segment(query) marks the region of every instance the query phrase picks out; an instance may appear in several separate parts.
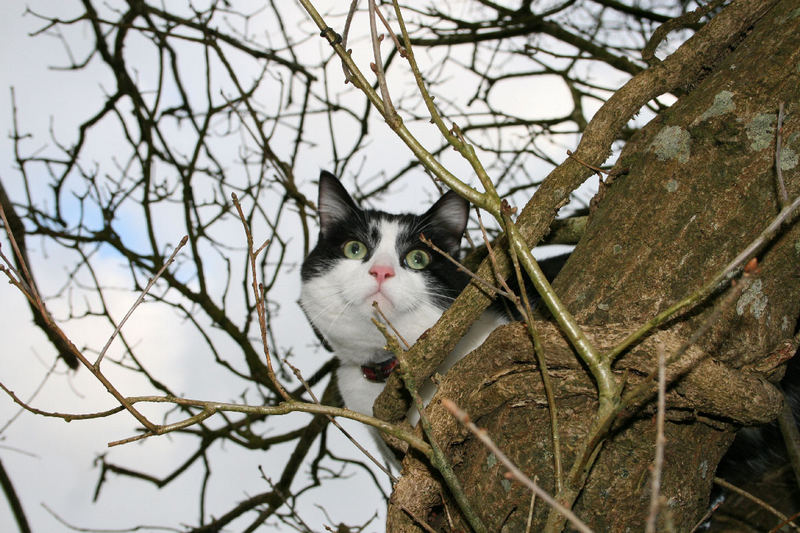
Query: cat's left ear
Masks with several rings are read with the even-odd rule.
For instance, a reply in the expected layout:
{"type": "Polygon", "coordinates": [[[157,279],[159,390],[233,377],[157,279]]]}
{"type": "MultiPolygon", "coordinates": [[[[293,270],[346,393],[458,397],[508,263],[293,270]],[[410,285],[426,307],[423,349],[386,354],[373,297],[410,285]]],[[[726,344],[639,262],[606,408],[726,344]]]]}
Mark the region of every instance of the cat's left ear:
{"type": "Polygon", "coordinates": [[[447,251],[452,253],[458,250],[469,218],[469,202],[461,197],[453,191],[449,191],[438,200],[423,216],[431,227],[435,227],[447,251]]]}
{"type": "Polygon", "coordinates": [[[320,229],[322,234],[327,234],[330,229],[338,223],[342,222],[360,212],[360,210],[350,196],[337,177],[329,172],[323,170],[320,174],[319,183],[319,188],[318,205],[320,221],[320,229]]]}

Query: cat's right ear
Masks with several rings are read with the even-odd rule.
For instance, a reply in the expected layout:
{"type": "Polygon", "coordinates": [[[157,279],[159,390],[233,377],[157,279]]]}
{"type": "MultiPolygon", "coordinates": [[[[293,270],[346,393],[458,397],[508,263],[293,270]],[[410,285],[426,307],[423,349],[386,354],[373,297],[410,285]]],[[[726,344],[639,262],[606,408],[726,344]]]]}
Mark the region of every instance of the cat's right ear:
{"type": "Polygon", "coordinates": [[[320,230],[322,234],[327,234],[329,230],[339,223],[356,214],[360,211],[346,190],[342,185],[338,178],[331,173],[324,170],[320,174],[319,180],[318,209],[320,224],[320,230]]]}
{"type": "Polygon", "coordinates": [[[457,254],[469,217],[469,202],[453,191],[448,191],[422,216],[432,228],[436,228],[437,233],[440,244],[448,253],[457,254]]]}

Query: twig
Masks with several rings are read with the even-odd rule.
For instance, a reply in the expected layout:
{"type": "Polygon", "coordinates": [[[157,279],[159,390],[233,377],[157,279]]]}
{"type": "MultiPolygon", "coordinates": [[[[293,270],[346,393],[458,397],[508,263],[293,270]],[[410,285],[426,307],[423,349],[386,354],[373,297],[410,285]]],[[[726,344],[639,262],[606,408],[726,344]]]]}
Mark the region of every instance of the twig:
{"type": "MultiPolygon", "coordinates": [[[[561,459],[560,438],[556,403],[554,390],[550,379],[548,367],[544,354],[544,349],[533,318],[533,314],[525,287],[518,257],[513,247],[509,247],[509,251],[522,298],[522,305],[518,297],[513,300],[525,321],[528,332],[534,344],[534,351],[538,362],[547,401],[550,418],[553,451],[555,490],[558,495],[563,489],[563,468],[561,459]]],[[[505,279],[500,275],[493,249],[489,240],[479,212],[478,219],[483,238],[498,281],[511,293],[511,290],[506,283],[505,279]]]]}
{"type": "Polygon", "coordinates": [[[745,264],[755,257],[765,246],[769,244],[784,224],[794,219],[800,206],[800,195],[791,204],[783,208],[773,219],[762,232],[729,263],[708,282],[696,291],[663,311],[629,335],[622,341],[604,355],[605,358],[612,360],[652,330],[703,301],[736,276],[744,269],[745,264]]]}
{"type": "MultiPolygon", "coordinates": [[[[689,371],[691,367],[697,364],[698,360],[690,358],[684,361],[682,359],[687,350],[708,332],[721,316],[724,311],[732,306],[750,283],[750,279],[744,278],[726,295],[713,311],[682,345],[668,357],[665,364],[670,373],[666,380],[668,385],[680,376],[689,371]]],[[[639,384],[624,395],[613,413],[611,413],[608,420],[600,422],[600,426],[610,426],[614,419],[624,410],[628,410],[650,399],[654,393],[652,383],[660,370],[656,366],[639,384]]],[[[595,437],[595,445],[599,444],[599,437],[595,437]]]]}
{"type": "MultiPolygon", "coordinates": [[[[405,350],[408,350],[411,346],[405,339],[398,331],[381,309],[377,301],[373,301],[372,306],[376,312],[379,316],[384,322],[393,332],[396,336],[402,342],[405,347],[405,350]]],[[[400,357],[397,358],[400,359],[400,357]]]]}
{"type": "Polygon", "coordinates": [[[20,533],[30,533],[31,530],[21,502],[17,494],[13,484],[7,473],[7,472],[0,460],[0,486],[5,494],[7,500],[12,511],[20,533]]]}
{"type": "MultiPolygon", "coordinates": [[[[341,38],[343,48],[346,48],[348,38],[351,24],[358,5],[359,0],[352,0],[346,17],[344,29],[341,38]]],[[[343,60],[341,63],[345,78],[345,83],[351,82],[353,77],[346,63],[343,60]]],[[[348,49],[347,54],[351,53],[348,49]]]]}
{"type": "MultiPolygon", "coordinates": [[[[449,129],[436,108],[432,97],[428,91],[423,77],[415,59],[410,39],[398,1],[393,0],[396,16],[403,36],[405,57],[408,61],[417,84],[418,89],[429,112],[431,119],[447,142],[462,155],[465,160],[469,163],[485,190],[485,194],[481,195],[481,201],[477,202],[463,195],[460,189],[450,182],[450,175],[437,174],[450,188],[458,191],[460,195],[468,199],[475,205],[485,209],[491,213],[497,218],[499,216],[500,200],[493,183],[476,153],[473,146],[466,141],[457,125],[453,124],[449,129]]],[[[460,185],[465,185],[457,180],[460,185]]]]}
{"type": "Polygon", "coordinates": [[[419,240],[441,255],[456,266],[461,271],[487,289],[492,294],[498,294],[513,301],[516,297],[511,291],[506,288],[505,290],[498,287],[481,277],[477,275],[449,254],[437,246],[423,234],[420,233],[419,240]]]}
{"type": "Polygon", "coordinates": [[[663,23],[655,30],[643,49],[641,53],[642,59],[651,66],[661,62],[655,56],[655,51],[659,45],[666,37],[669,33],[677,29],[686,27],[697,23],[700,18],[723,3],[724,0],[714,0],[705,5],[702,5],[694,10],[669,20],[663,23]]]}
{"type": "MultiPolygon", "coordinates": [[[[25,403],[30,404],[41,391],[48,380],[53,374],[56,366],[57,360],[52,364],[39,384],[30,395],[25,403]]],[[[19,410],[6,421],[0,429],[0,436],[10,427],[19,416],[21,414],[25,411],[23,407],[19,410]]],[[[1,382],[0,386],[2,386],[1,382]]]]}
{"type": "MultiPolygon", "coordinates": [[[[462,486],[447,458],[436,442],[434,438],[431,424],[424,411],[424,403],[418,392],[418,388],[396,337],[389,334],[386,325],[373,318],[373,322],[386,339],[388,348],[398,358],[400,374],[403,381],[412,398],[420,417],[420,424],[429,441],[431,452],[429,458],[434,467],[439,471],[467,521],[476,533],[484,533],[488,531],[480,518],[467,498],[462,486]]],[[[378,304],[374,303],[374,307],[380,311],[378,304]]],[[[390,323],[391,329],[396,330],[390,323]]],[[[382,317],[386,319],[382,312],[382,317]]]]}
{"type": "Polygon", "coordinates": [[[530,489],[539,497],[568,520],[574,528],[584,533],[591,533],[591,529],[574,514],[571,510],[560,503],[521,471],[496,445],[488,435],[486,430],[479,428],[470,420],[469,416],[452,401],[446,398],[442,400],[442,404],[451,414],[486,446],[508,470],[511,475],[530,489]]]}
{"type": "Polygon", "coordinates": [[[185,531],[184,527],[180,529],[171,527],[154,525],[139,525],[128,528],[111,530],[107,529],[100,529],[80,527],[70,523],[59,515],[46,504],[42,502],[41,506],[56,520],[70,530],[82,533],[134,533],[138,531],[164,531],[178,533],[185,531]]]}
{"type": "MultiPolygon", "coordinates": [[[[221,402],[198,400],[168,396],[143,396],[127,398],[133,404],[142,402],[155,403],[171,403],[184,406],[190,406],[202,408],[204,413],[235,412],[260,415],[282,415],[293,412],[303,412],[311,414],[328,415],[348,418],[373,427],[381,431],[392,435],[402,440],[425,455],[430,457],[431,449],[429,445],[412,433],[380,419],[344,408],[340,408],[315,403],[301,402],[294,400],[286,401],[274,406],[265,405],[259,406],[221,402]]],[[[113,442],[108,445],[125,444],[127,440],[113,442]]]]}
{"type": "Polygon", "coordinates": [[[284,400],[288,401],[292,398],[277,378],[273,366],[267,338],[266,309],[262,288],[258,281],[256,262],[256,257],[267,245],[268,241],[263,244],[256,250],[253,249],[253,237],[241,206],[235,193],[231,193],[232,200],[237,210],[240,219],[243,225],[247,243],[248,257],[252,278],[253,276],[252,285],[261,336],[261,341],[267,365],[267,372],[273,385],[284,400]]]}
{"type": "MultiPolygon", "coordinates": [[[[273,482],[271,478],[265,474],[261,465],[259,465],[258,468],[262,478],[269,486],[273,493],[277,495],[290,512],[292,517],[309,532],[313,532],[313,530],[298,513],[294,502],[289,501],[281,488],[273,482]]],[[[254,522],[244,533],[254,530],[264,525],[263,524],[265,517],[259,517],[260,519],[254,522]]]]}
{"type": "Polygon", "coordinates": [[[450,511],[450,507],[444,494],[443,490],[440,490],[440,497],[447,521],[451,531],[455,531],[456,527],[453,518],[452,514],[450,511]]]}
{"type": "MultiPolygon", "coordinates": [[[[58,345],[64,347],[100,381],[109,393],[143,425],[150,432],[157,431],[158,426],[150,421],[147,417],[135,409],[99,369],[94,367],[88,360],[74,345],[69,338],[51,317],[42,299],[32,283],[32,279],[25,263],[24,257],[17,243],[13,232],[7,232],[7,236],[18,260],[25,279],[17,279],[12,275],[13,267],[5,256],[0,254],[7,267],[2,269],[13,283],[40,312],[46,326],[59,340],[58,345]]],[[[0,216],[8,228],[8,222],[3,209],[0,205],[0,216]]]]}
{"type": "Polygon", "coordinates": [[[395,45],[401,57],[406,57],[407,53],[404,46],[400,42],[396,34],[392,29],[390,25],[380,9],[376,9],[376,13],[382,22],[385,28],[389,34],[395,45]]]}
{"type": "Polygon", "coordinates": [[[75,420],[85,420],[106,417],[118,413],[126,408],[122,405],[118,406],[108,410],[94,413],[82,414],[75,414],[55,412],[46,411],[39,409],[33,407],[19,398],[14,392],[9,389],[0,381],[0,388],[18,405],[25,410],[33,414],[53,418],[60,418],[68,422],[75,420]]]}
{"type": "Polygon", "coordinates": [[[423,520],[414,513],[411,510],[404,506],[400,506],[400,509],[405,513],[417,524],[429,533],[438,533],[434,529],[423,520]]]}
{"type": "Polygon", "coordinates": [[[718,498],[714,504],[693,527],[689,533],[693,533],[703,527],[704,525],[719,508],[724,502],[724,498],[718,498]]]}
{"type": "MultiPolygon", "coordinates": [[[[533,513],[535,505],[536,493],[532,491],[531,494],[531,501],[529,506],[529,510],[527,520],[525,533],[530,533],[532,525],[533,519],[533,513]]],[[[533,480],[534,483],[538,483],[538,476],[534,475],[533,480]]]]}
{"type": "MultiPolygon", "coordinates": [[[[328,420],[349,440],[373,463],[391,479],[392,483],[396,483],[397,479],[385,465],[384,465],[365,448],[345,429],[336,420],[333,416],[327,415],[328,420]]],[[[303,377],[299,369],[293,365],[284,357],[283,361],[291,370],[315,403],[321,405],[321,403],[309,385],[303,377]]]]}
{"type": "MultiPolygon", "coordinates": [[[[775,525],[768,533],[776,533],[782,529],[783,527],[799,517],[800,517],[800,510],[794,514],[781,522],[775,525]]],[[[800,530],[800,528],[795,527],[796,530],[800,530]]]]}
{"type": "MultiPolygon", "coordinates": [[[[42,301],[28,268],[25,256],[17,242],[16,237],[11,230],[11,226],[5,212],[4,206],[0,203],[0,218],[2,219],[8,238],[13,250],[15,259],[17,258],[19,267],[22,272],[20,279],[25,281],[28,290],[36,303],[39,304],[40,311],[44,314],[46,311],[43,307],[42,301]]],[[[8,267],[13,269],[9,262],[8,267]]],[[[46,314],[44,315],[49,318],[46,314]]]]}
{"type": "MultiPolygon", "coordinates": [[[[570,487],[582,486],[590,468],[597,456],[597,452],[613,424],[619,421],[619,415],[626,409],[632,412],[631,407],[651,399],[653,393],[652,382],[659,370],[655,368],[643,381],[632,390],[625,394],[609,412],[602,416],[598,417],[590,431],[589,435],[576,455],[577,459],[573,463],[568,478],[570,487]]],[[[734,303],[749,284],[749,280],[745,278],[739,282],[695,331],[666,361],[666,368],[670,371],[665,383],[669,384],[691,368],[697,362],[694,358],[682,362],[682,355],[713,326],[724,311],[734,303]],[[681,363],[677,368],[671,368],[674,363],[681,363]]],[[[571,489],[569,496],[571,500],[577,497],[577,492],[571,489]]]]}
{"type": "MultiPolygon", "coordinates": [[[[0,215],[3,219],[6,232],[13,233],[19,249],[15,254],[15,263],[19,266],[28,264],[30,260],[27,254],[27,249],[25,239],[25,228],[23,222],[17,214],[11,201],[0,180],[0,215]]],[[[36,325],[40,327],[56,349],[60,358],[72,369],[78,369],[79,363],[72,353],[70,348],[48,325],[49,320],[42,315],[42,310],[37,304],[34,298],[28,298],[30,308],[36,325]]],[[[0,252],[0,257],[16,275],[18,280],[27,287],[23,292],[28,291],[32,294],[37,293],[36,282],[31,272],[27,272],[30,276],[25,283],[19,272],[11,266],[11,262],[0,252]]],[[[12,87],[12,105],[14,105],[14,92],[12,87]]],[[[19,288],[18,282],[12,281],[13,284],[19,288]]],[[[14,116],[14,123],[16,126],[16,116],[14,116]]]]}
{"type": "Polygon", "coordinates": [[[174,261],[177,254],[183,246],[185,246],[188,240],[188,235],[185,235],[181,240],[167,260],[152,278],[150,278],[147,284],[129,310],[116,327],[114,331],[100,352],[94,364],[95,369],[99,369],[101,362],[114,339],[120,331],[122,327],[135,310],[142,302],[150,289],[161,276],[164,272],[174,261]]]}
{"type": "Polygon", "coordinates": [[[392,129],[396,129],[396,125],[400,118],[391,100],[383,66],[383,62],[380,51],[380,44],[381,40],[377,34],[375,10],[376,12],[375,0],[367,0],[369,9],[369,23],[374,60],[373,67],[374,68],[384,105],[384,118],[392,129]]]}
{"type": "Polygon", "coordinates": [[[541,269],[532,256],[516,225],[511,221],[510,216],[505,215],[505,227],[510,243],[532,282],[563,332],[589,369],[598,387],[599,395],[599,403],[598,412],[600,416],[612,409],[618,398],[618,387],[611,371],[610,360],[603,357],[578,324],[574,317],[555,293],[541,269]]]}
{"type": "Polygon", "coordinates": [[[432,122],[435,124],[442,135],[451,145],[455,146],[460,141],[445,124],[435,105],[432,97],[428,91],[423,77],[416,61],[410,39],[398,1],[392,1],[395,9],[395,14],[403,37],[404,49],[406,53],[404,56],[408,61],[418,87],[420,93],[431,117],[432,122]]]}
{"type": "Polygon", "coordinates": [[[773,507],[763,500],[719,477],[714,477],[714,483],[755,503],[781,520],[795,528],[796,530],[800,528],[785,515],[773,507]]]}
{"type": "Polygon", "coordinates": [[[659,510],[662,504],[662,498],[660,494],[665,442],[664,429],[665,417],[666,369],[664,347],[660,344],[657,349],[658,357],[658,394],[656,424],[655,455],[651,475],[651,489],[649,513],[645,529],[646,533],[655,533],[659,510]]]}
{"type": "Polygon", "coordinates": [[[596,166],[594,166],[584,161],[575,155],[571,150],[567,150],[566,152],[569,157],[575,160],[583,166],[592,170],[600,176],[602,177],[603,174],[610,175],[610,172],[602,169],[596,166]]]}
{"type": "MultiPolygon", "coordinates": [[[[117,407],[101,412],[81,414],[50,412],[41,410],[28,405],[0,382],[0,388],[24,409],[34,414],[50,417],[60,418],[66,421],[95,419],[110,416],[138,403],[165,403],[203,409],[199,416],[204,419],[216,413],[229,412],[257,415],[282,415],[293,412],[302,412],[311,414],[328,415],[349,418],[392,435],[405,442],[426,456],[430,456],[431,450],[427,443],[412,433],[397,426],[371,416],[346,409],[315,403],[300,402],[295,400],[286,401],[276,405],[253,405],[191,399],[172,396],[137,396],[124,398],[125,406],[117,407]]],[[[152,431],[136,438],[120,440],[109,444],[111,446],[165,433],[190,425],[185,420],[177,423],[163,426],[154,426],[152,431]]]]}
{"type": "MultiPolygon", "coordinates": [[[[486,247],[488,257],[492,266],[496,281],[502,286],[503,290],[497,290],[498,293],[506,297],[515,305],[522,316],[527,316],[525,310],[522,306],[520,297],[516,295],[507,283],[504,277],[500,275],[497,263],[497,259],[492,246],[480,214],[480,209],[475,209],[476,214],[483,241],[486,247]]],[[[524,294],[524,284],[520,281],[520,292],[524,294]]]]}
{"type": "Polygon", "coordinates": [[[164,424],[157,426],[156,430],[144,432],[144,433],[123,439],[109,442],[106,446],[112,447],[130,443],[154,436],[164,434],[198,424],[216,414],[217,410],[210,408],[206,408],[197,414],[176,422],[169,424],[164,424]]]}

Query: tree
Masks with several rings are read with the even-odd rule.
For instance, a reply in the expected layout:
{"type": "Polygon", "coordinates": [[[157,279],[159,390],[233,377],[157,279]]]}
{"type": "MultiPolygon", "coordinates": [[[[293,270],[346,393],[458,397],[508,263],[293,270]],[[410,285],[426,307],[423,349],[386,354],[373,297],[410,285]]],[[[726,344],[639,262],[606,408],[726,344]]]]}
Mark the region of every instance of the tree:
{"type": "MultiPolygon", "coordinates": [[[[142,431],[125,442],[173,431],[185,437],[185,462],[162,477],[101,458],[98,492],[112,472],[165,486],[198,463],[213,481],[213,447],[219,442],[256,451],[291,443],[290,457],[268,489],[210,516],[204,482],[195,530],[217,530],[235,523],[253,529],[269,519],[307,530],[299,508],[305,494],[348,463],[327,447],[328,415],[345,415],[336,405],[332,361],[313,366],[282,340],[280,317],[290,312],[276,294],[314,238],[308,155],[323,143],[334,171],[354,181],[361,201],[368,202],[411,179],[420,166],[496,219],[491,257],[469,256],[478,277],[491,282],[526,270],[548,308],[520,323],[502,328],[442,380],[438,394],[462,407],[521,469],[597,531],[644,525],[652,491],[659,523],[689,530],[705,512],[714,469],[738,426],[768,422],[778,414],[782,396],[770,382],[779,379],[798,314],[797,227],[788,226],[796,209],[797,41],[799,18],[791,1],[717,2],[694,10],[684,2],[525,2],[513,7],[479,1],[460,12],[451,5],[373,6],[351,18],[319,15],[309,1],[300,2],[332,49],[321,61],[306,61],[312,31],[305,25],[296,35],[284,7],[273,3],[249,14],[223,2],[167,9],[136,1],[101,7],[83,0],[80,13],[62,17],[38,13],[44,31],[60,35],[76,26],[90,29],[94,43],[66,67],[74,72],[102,64],[107,92],[68,144],[54,137],[46,154],[26,148],[27,135],[15,119],[12,135],[21,193],[0,195],[7,231],[20,253],[6,253],[6,274],[27,294],[34,318],[67,364],[80,363],[117,398],[118,406],[87,418],[128,410],[142,431]],[[204,363],[229,379],[231,403],[203,390],[203,400],[190,399],[148,368],[147,357],[126,337],[119,311],[108,304],[116,286],[99,271],[105,254],[125,260],[127,290],[137,294],[157,276],[148,298],[177,312],[206,343],[204,363]],[[603,175],[584,234],[551,290],[527,250],[542,239],[572,192],[595,172],[603,175]],[[75,262],[62,289],[43,299],[34,280],[42,267],[30,253],[31,238],[70,251],[75,262]],[[541,119],[494,96],[512,83],[526,92],[546,82],[558,83],[568,95],[558,112],[541,119]],[[359,171],[382,119],[411,150],[416,158],[380,172],[359,171]],[[97,323],[98,317],[120,332],[113,349],[71,344],[60,323],[97,323]],[[652,424],[658,352],[665,353],[668,390],[665,423],[652,424]],[[667,438],[660,489],[651,491],[648,472],[660,432],[667,438]],[[312,412],[300,426],[269,433],[283,411],[312,412]],[[144,378],[135,394],[121,390],[113,366],[144,378]],[[594,68],[632,77],[621,89],[595,80],[594,68]],[[107,141],[110,130],[122,140],[112,158],[99,157],[92,144],[107,141]],[[320,406],[291,374],[300,365],[308,387],[321,391],[320,406]],[[570,144],[578,132],[582,140],[569,158],[551,145],[570,144]],[[654,117],[642,130],[630,119],[641,110],[654,117]],[[170,407],[155,417],[140,407],[149,401],[170,407]],[[139,58],[129,50],[143,39],[147,54],[139,58]],[[614,165],[604,167],[610,153],[625,144],[614,165]],[[684,44],[660,48],[654,53],[667,35],[684,44]],[[377,82],[358,68],[371,61],[377,82]],[[671,107],[658,98],[670,92],[679,98],[671,107]],[[745,259],[759,259],[741,279],[745,259]],[[52,306],[63,308],[63,320],[53,320],[52,306]],[[43,170],[49,178],[47,189],[36,178],[43,170]],[[388,44],[377,36],[393,28],[388,44]],[[92,296],[75,300],[72,288],[92,296]],[[173,246],[185,232],[186,248],[173,246]]],[[[498,454],[475,438],[449,413],[456,408],[433,399],[425,441],[396,425],[391,432],[412,447],[388,508],[388,530],[415,531],[438,516],[451,516],[456,528],[523,530],[531,503],[529,490],[504,478],[498,454]]],[[[415,382],[425,379],[492,298],[477,282],[466,289],[433,329],[404,355],[415,382]]],[[[396,374],[374,408],[380,419],[399,425],[408,405],[402,378],[396,374]]],[[[537,502],[534,528],[562,529],[565,515],[537,502]]]]}

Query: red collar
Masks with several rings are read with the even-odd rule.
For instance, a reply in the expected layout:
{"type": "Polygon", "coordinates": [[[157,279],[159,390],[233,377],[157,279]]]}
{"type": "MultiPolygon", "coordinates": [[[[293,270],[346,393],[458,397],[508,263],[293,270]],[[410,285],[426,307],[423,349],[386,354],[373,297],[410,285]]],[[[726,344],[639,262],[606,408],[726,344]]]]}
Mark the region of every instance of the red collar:
{"type": "Polygon", "coordinates": [[[378,363],[374,363],[361,366],[362,373],[364,378],[372,382],[382,383],[386,381],[391,373],[398,366],[398,361],[396,357],[392,357],[384,361],[378,363]]]}

